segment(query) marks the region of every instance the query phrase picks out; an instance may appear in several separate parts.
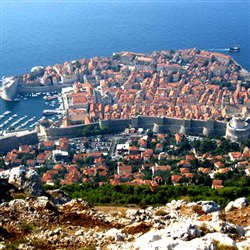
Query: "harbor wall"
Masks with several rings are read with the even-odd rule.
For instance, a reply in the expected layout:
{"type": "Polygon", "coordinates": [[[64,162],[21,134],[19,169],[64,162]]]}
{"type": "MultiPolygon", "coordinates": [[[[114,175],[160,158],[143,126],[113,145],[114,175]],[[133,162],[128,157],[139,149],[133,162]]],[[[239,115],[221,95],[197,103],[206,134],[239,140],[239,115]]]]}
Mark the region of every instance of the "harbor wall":
{"type": "Polygon", "coordinates": [[[25,94],[30,93],[43,92],[47,92],[58,91],[65,87],[69,87],[72,86],[72,82],[71,84],[61,84],[57,85],[41,86],[37,86],[29,87],[21,85],[19,85],[17,90],[17,94],[25,94]]]}
{"type": "Polygon", "coordinates": [[[79,136],[79,131],[87,126],[98,126],[101,128],[108,128],[114,133],[122,132],[126,128],[136,128],[151,129],[157,133],[177,133],[208,136],[216,135],[220,136],[224,136],[226,132],[226,123],[211,120],[207,121],[202,120],[182,119],[153,117],[139,116],[126,119],[121,119],[103,120],[98,123],[94,123],[85,125],[80,125],[72,126],[65,128],[52,128],[46,129],[46,137],[49,139],[56,139],[62,137],[74,137],[79,136]]]}
{"type": "Polygon", "coordinates": [[[0,93],[0,97],[5,100],[9,101],[13,101],[15,97],[19,94],[23,94],[22,95],[31,93],[44,92],[48,92],[59,91],[63,88],[72,86],[72,83],[55,85],[45,86],[35,86],[29,87],[22,85],[21,85],[16,82],[10,87],[6,88],[2,87],[0,93]]]}
{"type": "Polygon", "coordinates": [[[0,137],[0,153],[5,153],[13,149],[17,148],[21,145],[30,145],[37,144],[39,141],[37,132],[33,131],[34,132],[20,133],[14,133],[0,137]]]}

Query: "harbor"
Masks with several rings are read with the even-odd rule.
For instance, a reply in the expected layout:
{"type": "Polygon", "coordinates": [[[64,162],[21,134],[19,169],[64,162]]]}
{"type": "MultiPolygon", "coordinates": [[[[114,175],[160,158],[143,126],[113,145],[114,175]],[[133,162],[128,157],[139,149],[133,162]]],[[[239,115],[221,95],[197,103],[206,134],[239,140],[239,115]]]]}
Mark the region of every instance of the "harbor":
{"type": "Polygon", "coordinates": [[[40,119],[46,119],[54,121],[61,119],[64,113],[62,101],[61,94],[55,91],[53,92],[46,92],[28,93],[24,95],[20,95],[16,96],[15,100],[11,102],[0,99],[0,137],[13,132],[25,130],[34,130],[40,119]],[[45,115],[49,112],[49,116],[45,115]]]}

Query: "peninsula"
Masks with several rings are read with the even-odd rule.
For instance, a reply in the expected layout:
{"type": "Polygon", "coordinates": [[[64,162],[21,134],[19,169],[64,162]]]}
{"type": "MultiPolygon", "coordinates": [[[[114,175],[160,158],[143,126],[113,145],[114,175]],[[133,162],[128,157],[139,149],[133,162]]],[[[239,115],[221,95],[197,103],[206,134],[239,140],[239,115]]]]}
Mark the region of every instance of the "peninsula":
{"type": "MultiPolygon", "coordinates": [[[[61,98],[65,111],[61,121],[53,124],[53,128],[70,128],[75,126],[101,123],[99,127],[122,128],[129,125],[134,127],[141,126],[146,128],[145,123],[151,128],[155,125],[155,131],[166,132],[166,126],[172,132],[180,132],[184,133],[196,130],[198,134],[208,135],[212,133],[220,135],[225,135],[226,123],[233,117],[239,115],[243,118],[248,119],[250,100],[250,74],[234,61],[231,56],[219,53],[203,51],[196,48],[192,49],[182,50],[157,51],[147,54],[128,52],[113,53],[113,57],[94,57],[90,59],[82,59],[46,67],[39,66],[32,68],[31,72],[17,77],[5,78],[3,84],[2,99],[13,100],[16,95],[29,92],[42,92],[63,89],[61,98]],[[129,120],[136,116],[149,117],[142,120],[129,120]],[[122,121],[113,126],[109,124],[111,120],[122,121]],[[198,120],[204,122],[196,125],[189,120],[198,120]],[[218,124],[210,121],[224,122],[225,125],[218,124]],[[171,130],[173,124],[178,126],[171,130]]],[[[228,125],[229,134],[228,138],[234,141],[241,141],[249,136],[250,129],[248,124],[236,119],[228,125]],[[235,130],[239,130],[240,135],[232,135],[235,130]]],[[[51,113],[46,111],[45,116],[51,113]]]]}
{"type": "Polygon", "coordinates": [[[106,57],[102,58],[96,57],[66,62],[62,65],[58,64],[44,68],[40,66],[32,68],[31,72],[20,76],[8,77],[3,80],[2,99],[13,100],[18,93],[48,91],[74,85],[74,90],[67,95],[67,108],[69,108],[69,119],[72,124],[77,123],[78,119],[95,121],[99,119],[117,119],[126,118],[137,115],[165,116],[178,118],[199,119],[206,120],[210,118],[223,119],[237,110],[241,112],[241,107],[249,105],[250,100],[248,88],[249,84],[249,74],[228,55],[212,52],[203,51],[196,49],[154,52],[150,54],[135,53],[129,52],[114,53],[111,58],[106,57]],[[77,107],[77,119],[74,118],[74,112],[77,107]]]}
{"type": "MultiPolygon", "coordinates": [[[[231,249],[248,250],[250,241],[249,232],[249,210],[250,156],[249,93],[249,75],[228,55],[191,49],[187,50],[154,52],[150,55],[128,52],[115,53],[112,58],[98,58],[84,59],[53,66],[33,68],[31,73],[17,77],[5,78],[7,83],[3,90],[4,98],[28,92],[45,92],[53,88],[62,88],[61,94],[51,95],[44,94],[43,99],[52,103],[55,98],[60,98],[63,108],[60,112],[61,119],[56,122],[49,117],[59,110],[45,111],[46,119],[42,119],[33,132],[10,134],[0,137],[0,204],[0,249],[7,249],[111,249],[146,249],[150,248],[189,249],[231,249]],[[115,207],[103,207],[104,203],[115,207]],[[93,209],[92,204],[99,205],[93,209]]],[[[4,112],[2,119],[7,119],[8,112],[4,112]]]]}

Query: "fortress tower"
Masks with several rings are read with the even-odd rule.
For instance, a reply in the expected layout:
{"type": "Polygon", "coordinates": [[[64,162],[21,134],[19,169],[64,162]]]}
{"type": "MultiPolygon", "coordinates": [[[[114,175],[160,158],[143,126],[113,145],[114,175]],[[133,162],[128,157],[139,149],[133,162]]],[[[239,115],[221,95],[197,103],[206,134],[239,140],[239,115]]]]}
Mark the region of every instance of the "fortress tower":
{"type": "Polygon", "coordinates": [[[241,142],[249,138],[250,132],[250,125],[241,118],[237,117],[233,117],[227,124],[226,131],[226,138],[234,142],[241,142]]]}
{"type": "Polygon", "coordinates": [[[17,93],[18,84],[17,79],[16,79],[13,77],[4,77],[2,81],[2,91],[1,98],[8,101],[13,101],[17,93]]]}

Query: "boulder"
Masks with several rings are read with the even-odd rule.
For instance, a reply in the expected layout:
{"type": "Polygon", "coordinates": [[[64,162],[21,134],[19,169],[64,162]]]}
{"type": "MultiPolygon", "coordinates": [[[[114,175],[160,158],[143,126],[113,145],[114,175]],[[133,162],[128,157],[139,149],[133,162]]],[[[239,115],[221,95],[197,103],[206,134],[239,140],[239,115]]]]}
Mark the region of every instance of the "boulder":
{"type": "Polygon", "coordinates": [[[126,217],[130,219],[134,218],[135,216],[139,214],[138,210],[134,209],[128,209],[126,213],[126,217]]]}
{"type": "Polygon", "coordinates": [[[57,190],[48,190],[47,193],[49,195],[50,201],[51,199],[53,203],[57,205],[61,205],[66,203],[70,201],[70,198],[66,193],[59,189],[55,189],[57,190]]]}
{"type": "Polygon", "coordinates": [[[35,201],[34,199],[33,206],[36,210],[42,210],[46,209],[51,211],[56,212],[58,211],[58,208],[50,201],[49,201],[48,197],[44,196],[39,196],[41,197],[37,197],[35,201]]]}
{"type": "MultiPolygon", "coordinates": [[[[135,242],[135,246],[138,247],[140,248],[138,249],[142,249],[142,247],[148,245],[153,242],[158,241],[162,238],[163,232],[162,230],[152,230],[148,232],[137,238],[135,242]]],[[[145,247],[144,249],[146,249],[145,247]]]]}
{"type": "Polygon", "coordinates": [[[187,241],[193,239],[197,237],[200,237],[202,232],[198,228],[197,226],[189,223],[177,223],[170,227],[168,231],[169,231],[169,235],[175,239],[180,239],[184,241],[187,241]]]}
{"type": "Polygon", "coordinates": [[[245,208],[245,207],[249,205],[249,203],[246,197],[242,197],[240,198],[239,198],[234,201],[230,201],[226,207],[225,206],[225,211],[226,213],[230,211],[231,211],[236,208],[239,209],[245,208]]]}
{"type": "Polygon", "coordinates": [[[234,205],[234,201],[230,201],[225,208],[225,211],[226,213],[233,210],[235,208],[234,205]]]}
{"type": "Polygon", "coordinates": [[[210,213],[220,211],[221,209],[220,204],[219,206],[216,202],[212,201],[201,201],[196,203],[198,204],[196,205],[200,205],[201,206],[203,211],[206,213],[210,213]]]}
{"type": "Polygon", "coordinates": [[[122,231],[115,228],[112,228],[108,230],[105,234],[106,237],[111,237],[115,239],[117,241],[123,241],[125,237],[125,234],[121,232],[122,231]]]}
{"type": "Polygon", "coordinates": [[[221,230],[220,231],[225,234],[235,234],[239,236],[244,236],[245,232],[244,233],[244,228],[241,227],[233,224],[227,223],[223,223],[221,227],[221,230]]]}
{"type": "Polygon", "coordinates": [[[166,250],[164,249],[175,249],[175,247],[180,243],[177,241],[170,237],[167,236],[169,236],[166,231],[167,230],[152,230],[144,234],[136,239],[134,243],[134,248],[132,249],[138,249],[142,250],[147,249],[158,249],[158,250],[162,249],[166,250]]]}
{"type": "Polygon", "coordinates": [[[38,196],[42,195],[44,191],[40,177],[36,171],[34,170],[26,170],[24,166],[19,166],[21,167],[17,167],[1,172],[0,175],[0,180],[4,180],[8,182],[8,184],[12,185],[18,189],[19,190],[23,191],[28,194],[36,196],[38,196]]]}
{"type": "Polygon", "coordinates": [[[236,245],[238,250],[249,250],[250,248],[250,239],[248,239],[246,240],[241,242],[237,242],[236,245]]]}
{"type": "Polygon", "coordinates": [[[84,235],[85,231],[82,229],[79,230],[75,232],[75,236],[80,236],[84,235]]]}
{"type": "Polygon", "coordinates": [[[178,245],[173,249],[176,250],[184,250],[182,249],[189,250],[216,250],[216,244],[210,239],[211,240],[207,240],[203,238],[197,238],[190,241],[179,241],[179,245],[178,245]]]}
{"type": "Polygon", "coordinates": [[[27,211],[29,209],[29,205],[28,202],[24,201],[26,200],[20,199],[15,199],[13,200],[8,203],[9,207],[16,211],[23,212],[23,211],[27,211]]]}
{"type": "Polygon", "coordinates": [[[223,247],[225,248],[223,249],[232,248],[232,249],[236,248],[236,244],[235,241],[226,235],[221,233],[217,233],[217,232],[215,233],[210,233],[206,234],[203,238],[207,240],[211,240],[218,246],[222,248],[223,247]]]}
{"type": "Polygon", "coordinates": [[[82,211],[87,210],[90,208],[91,208],[91,206],[88,202],[81,199],[72,199],[72,200],[66,203],[61,206],[60,205],[60,210],[70,212],[77,212],[77,213],[82,211]]]}

